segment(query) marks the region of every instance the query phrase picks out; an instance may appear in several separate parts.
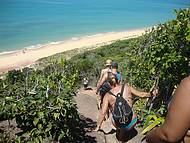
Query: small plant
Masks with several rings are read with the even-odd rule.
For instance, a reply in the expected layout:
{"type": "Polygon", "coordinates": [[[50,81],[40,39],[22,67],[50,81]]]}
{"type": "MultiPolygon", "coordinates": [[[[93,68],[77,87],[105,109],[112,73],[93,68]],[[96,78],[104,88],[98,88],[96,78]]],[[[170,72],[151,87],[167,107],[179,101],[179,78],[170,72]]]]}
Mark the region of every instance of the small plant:
{"type": "Polygon", "coordinates": [[[144,128],[142,132],[140,133],[143,135],[153,129],[154,127],[159,126],[163,124],[165,118],[158,115],[152,114],[154,115],[148,115],[144,123],[143,129],[144,128]]]}

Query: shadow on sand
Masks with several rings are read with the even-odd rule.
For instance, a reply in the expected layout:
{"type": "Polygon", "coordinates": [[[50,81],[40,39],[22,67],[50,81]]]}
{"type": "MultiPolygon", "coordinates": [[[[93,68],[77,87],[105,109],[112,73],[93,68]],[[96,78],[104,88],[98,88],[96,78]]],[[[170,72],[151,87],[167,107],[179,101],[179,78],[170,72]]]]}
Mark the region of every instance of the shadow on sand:
{"type": "Polygon", "coordinates": [[[89,118],[87,118],[82,115],[80,117],[80,135],[77,137],[79,137],[77,142],[79,143],[83,142],[84,143],[97,143],[96,138],[91,136],[87,135],[87,133],[91,132],[93,128],[94,129],[96,126],[96,122],[95,122],[89,118]]]}

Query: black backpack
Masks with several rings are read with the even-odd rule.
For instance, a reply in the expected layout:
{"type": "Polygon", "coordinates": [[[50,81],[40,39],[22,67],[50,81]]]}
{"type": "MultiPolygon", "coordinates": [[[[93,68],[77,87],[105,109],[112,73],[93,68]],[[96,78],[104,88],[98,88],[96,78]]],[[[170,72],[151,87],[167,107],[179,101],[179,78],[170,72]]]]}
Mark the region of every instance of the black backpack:
{"type": "MultiPolygon", "coordinates": [[[[111,90],[111,85],[110,87],[109,81],[105,80],[107,81],[104,81],[104,82],[99,89],[99,94],[103,97],[107,92],[111,90]]],[[[111,77],[109,76],[114,75],[116,79],[117,82],[120,82],[121,80],[121,75],[118,71],[117,74],[111,73],[113,72],[108,72],[108,77],[111,77]]]]}
{"type": "Polygon", "coordinates": [[[99,90],[99,94],[101,95],[102,99],[103,97],[107,92],[111,90],[111,87],[108,81],[105,81],[101,86],[99,90]]]}
{"type": "MultiPolygon", "coordinates": [[[[100,86],[99,90],[99,94],[103,97],[107,92],[111,90],[111,85],[110,87],[109,81],[105,80],[107,81],[104,81],[102,85],[100,86]]],[[[108,77],[110,77],[113,73],[112,72],[108,72],[108,77]]],[[[114,74],[114,76],[115,76],[115,75],[114,74]]]]}
{"type": "Polygon", "coordinates": [[[108,93],[116,97],[116,100],[113,111],[111,109],[111,111],[113,115],[114,120],[117,126],[124,124],[127,125],[131,122],[133,114],[132,108],[131,108],[126,100],[121,96],[123,96],[124,86],[125,86],[123,83],[121,90],[121,92],[116,95],[114,95],[110,90],[108,93]]]}

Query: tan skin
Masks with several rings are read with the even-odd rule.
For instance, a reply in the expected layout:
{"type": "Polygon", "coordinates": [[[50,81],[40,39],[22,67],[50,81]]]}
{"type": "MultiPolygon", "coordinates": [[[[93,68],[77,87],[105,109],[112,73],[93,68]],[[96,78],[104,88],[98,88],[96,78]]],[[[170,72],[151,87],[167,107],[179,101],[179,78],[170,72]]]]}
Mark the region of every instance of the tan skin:
{"type": "MultiPolygon", "coordinates": [[[[114,104],[116,99],[113,95],[112,97],[109,93],[106,93],[103,99],[102,109],[100,110],[98,118],[97,126],[95,130],[96,131],[98,131],[100,129],[106,115],[109,109],[109,105],[112,110],[114,108],[114,104]]],[[[136,90],[133,88],[132,88],[126,84],[125,85],[125,86],[123,94],[124,99],[126,99],[129,105],[132,107],[133,103],[132,96],[132,94],[142,97],[150,97],[150,93],[145,92],[141,92],[136,90]]],[[[121,92],[121,89],[122,85],[114,83],[114,84],[110,86],[112,87],[111,92],[116,95],[121,92]]],[[[114,123],[113,125],[115,126],[114,123]]]]}
{"type": "MultiPolygon", "coordinates": [[[[100,129],[106,115],[109,109],[109,106],[112,110],[114,108],[114,104],[116,99],[113,95],[112,97],[109,93],[106,93],[103,99],[102,110],[100,110],[98,118],[97,126],[95,130],[96,131],[98,131],[100,129]]],[[[129,88],[128,89],[128,85],[125,85],[125,86],[123,94],[124,99],[126,99],[131,107],[132,107],[132,95],[129,88]]],[[[121,89],[121,85],[117,84],[113,85],[112,84],[112,88],[111,92],[116,95],[118,94],[116,93],[120,93],[121,89]]]]}
{"type": "Polygon", "coordinates": [[[181,142],[184,136],[185,136],[185,140],[184,138],[185,143],[190,143],[190,139],[188,130],[190,130],[190,76],[189,76],[182,80],[180,84],[176,90],[173,98],[170,104],[167,114],[164,124],[160,127],[156,128],[149,132],[146,136],[146,141],[149,143],[174,143],[181,142]]]}
{"type": "MultiPolygon", "coordinates": [[[[111,72],[111,65],[107,65],[105,69],[102,69],[100,77],[97,83],[96,94],[98,94],[98,91],[100,87],[107,78],[108,75],[107,74],[110,70],[111,72]]],[[[101,106],[101,95],[99,95],[98,100],[98,105],[100,109],[101,106]]]]}
{"type": "MultiPolygon", "coordinates": [[[[139,91],[134,88],[131,86],[129,86],[130,89],[132,94],[136,96],[143,97],[149,97],[152,95],[150,93],[146,92],[139,91]]],[[[101,85],[102,85],[104,81],[106,81],[108,78],[108,73],[105,73],[104,75],[99,82],[98,86],[97,84],[97,90],[100,86],[101,85]]],[[[115,69],[112,69],[113,73],[117,72],[115,70],[115,69]]]]}
{"type": "MultiPolygon", "coordinates": [[[[97,83],[97,91],[106,79],[106,76],[108,75],[106,75],[108,71],[111,71],[111,65],[108,65],[108,67],[107,65],[105,69],[102,69],[100,77],[97,83]]],[[[95,92],[98,93],[98,91],[95,92]]]]}

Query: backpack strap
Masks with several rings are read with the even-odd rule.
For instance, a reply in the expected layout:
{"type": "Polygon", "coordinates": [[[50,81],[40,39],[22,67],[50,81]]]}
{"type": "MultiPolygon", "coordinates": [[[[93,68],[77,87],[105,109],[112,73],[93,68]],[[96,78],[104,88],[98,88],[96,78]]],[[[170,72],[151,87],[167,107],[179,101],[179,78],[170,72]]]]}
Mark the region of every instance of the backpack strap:
{"type": "Polygon", "coordinates": [[[109,94],[114,96],[117,97],[118,95],[119,94],[121,96],[123,96],[123,93],[125,84],[123,83],[122,85],[121,92],[117,94],[117,95],[114,94],[110,91],[108,91],[109,94]]]}
{"type": "Polygon", "coordinates": [[[123,96],[124,88],[125,84],[123,82],[122,86],[120,96],[123,96]]]}
{"type": "Polygon", "coordinates": [[[118,96],[114,94],[110,91],[108,91],[109,94],[114,96],[116,97],[118,96]]]}

